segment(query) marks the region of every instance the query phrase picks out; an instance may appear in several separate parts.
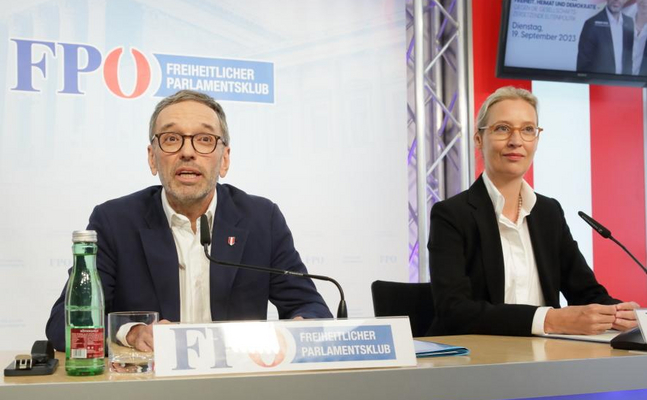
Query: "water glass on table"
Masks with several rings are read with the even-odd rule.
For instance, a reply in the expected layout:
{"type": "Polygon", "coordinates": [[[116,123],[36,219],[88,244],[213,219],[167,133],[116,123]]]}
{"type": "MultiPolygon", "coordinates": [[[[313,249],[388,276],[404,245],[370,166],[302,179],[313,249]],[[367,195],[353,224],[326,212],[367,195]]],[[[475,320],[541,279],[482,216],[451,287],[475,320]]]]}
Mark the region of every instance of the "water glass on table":
{"type": "Polygon", "coordinates": [[[131,311],[126,312],[113,312],[108,314],[108,361],[111,372],[124,373],[149,373],[153,371],[154,363],[154,352],[136,348],[134,343],[128,343],[126,337],[129,330],[136,326],[141,324],[150,325],[158,322],[159,317],[158,312],[146,311],[131,311]]]}

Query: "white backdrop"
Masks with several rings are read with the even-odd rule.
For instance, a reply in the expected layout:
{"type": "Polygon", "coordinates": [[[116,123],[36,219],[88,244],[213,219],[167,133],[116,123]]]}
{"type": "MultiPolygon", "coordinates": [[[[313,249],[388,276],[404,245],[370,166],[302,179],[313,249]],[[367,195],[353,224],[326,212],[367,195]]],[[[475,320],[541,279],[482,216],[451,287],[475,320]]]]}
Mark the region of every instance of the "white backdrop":
{"type": "MultiPolygon", "coordinates": [[[[33,340],[44,339],[44,327],[51,307],[63,287],[71,261],[71,231],[84,228],[94,205],[159,182],[151,176],[146,162],[147,122],[154,106],[161,98],[154,96],[163,83],[161,66],[155,54],[264,62],[273,64],[273,102],[222,100],[229,122],[232,140],[232,166],[225,182],[277,202],[286,216],[300,252],[311,272],[336,276],[345,289],[351,317],[372,315],[369,285],[374,279],[407,280],[406,91],[404,0],[239,1],[166,0],[41,1],[25,0],[0,4],[0,85],[5,88],[0,97],[0,213],[0,349],[29,349],[33,340]],[[118,47],[125,49],[118,65],[118,86],[130,99],[115,95],[105,60],[118,47]],[[140,94],[134,88],[143,82],[129,49],[135,47],[150,65],[150,82],[140,94]]],[[[317,284],[334,313],[338,300],[336,289],[326,284],[317,284]]]]}

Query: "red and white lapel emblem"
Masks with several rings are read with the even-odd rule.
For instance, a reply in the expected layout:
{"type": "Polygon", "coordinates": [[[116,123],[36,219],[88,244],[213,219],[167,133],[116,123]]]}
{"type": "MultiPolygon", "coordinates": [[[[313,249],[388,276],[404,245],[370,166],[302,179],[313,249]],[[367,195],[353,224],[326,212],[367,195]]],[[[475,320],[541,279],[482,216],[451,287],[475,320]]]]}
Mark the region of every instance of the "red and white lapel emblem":
{"type": "Polygon", "coordinates": [[[236,237],[232,236],[230,236],[229,238],[228,236],[227,242],[229,246],[233,246],[236,242],[236,237]]]}

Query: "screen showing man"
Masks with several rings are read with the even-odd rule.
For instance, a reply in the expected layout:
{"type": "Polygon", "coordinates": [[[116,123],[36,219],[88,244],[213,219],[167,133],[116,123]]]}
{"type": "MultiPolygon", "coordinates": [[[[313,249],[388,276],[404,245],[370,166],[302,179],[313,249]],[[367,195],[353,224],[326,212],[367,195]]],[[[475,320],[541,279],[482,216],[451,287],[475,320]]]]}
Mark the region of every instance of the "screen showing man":
{"type": "Polygon", "coordinates": [[[627,0],[608,0],[605,8],[585,22],[581,32],[578,44],[577,65],[577,71],[585,72],[630,75],[632,71],[632,58],[634,35],[634,23],[631,17],[623,14],[623,8],[627,0]]]}

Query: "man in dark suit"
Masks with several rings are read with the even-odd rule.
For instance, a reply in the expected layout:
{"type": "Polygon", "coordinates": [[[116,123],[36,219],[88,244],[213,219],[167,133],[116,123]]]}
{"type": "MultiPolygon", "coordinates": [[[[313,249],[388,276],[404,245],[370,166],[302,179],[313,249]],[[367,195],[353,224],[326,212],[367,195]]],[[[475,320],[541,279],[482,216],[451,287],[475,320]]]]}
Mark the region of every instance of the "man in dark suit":
{"type": "Polygon", "coordinates": [[[607,0],[607,5],[603,10],[586,21],[582,29],[579,40],[576,71],[597,73],[616,74],[625,74],[630,75],[632,71],[632,54],[634,35],[634,27],[633,20],[621,12],[626,0],[607,0]],[[620,61],[622,65],[617,65],[616,59],[620,61]],[[614,47],[614,42],[619,45],[614,47]]]}
{"type": "MultiPolygon", "coordinates": [[[[95,207],[87,229],[98,231],[98,246],[97,265],[105,297],[105,312],[122,311],[157,311],[164,322],[199,322],[266,319],[268,300],[277,307],[280,318],[328,318],[332,315],[311,280],[287,275],[277,275],[226,267],[208,261],[203,253],[199,238],[200,215],[207,214],[212,231],[211,256],[220,260],[303,272],[307,271],[294,247],[292,236],[278,207],[267,199],[250,195],[232,186],[217,184],[218,178],[226,175],[230,162],[229,134],[224,111],[211,97],[194,91],[182,91],[161,101],[151,117],[148,152],[149,165],[153,175],[159,174],[162,186],[154,186],[95,207]]],[[[64,291],[54,305],[46,329],[47,336],[58,350],[65,350],[64,291]]],[[[152,347],[152,327],[136,324],[123,337],[128,344],[146,350],[152,347]]]]}

